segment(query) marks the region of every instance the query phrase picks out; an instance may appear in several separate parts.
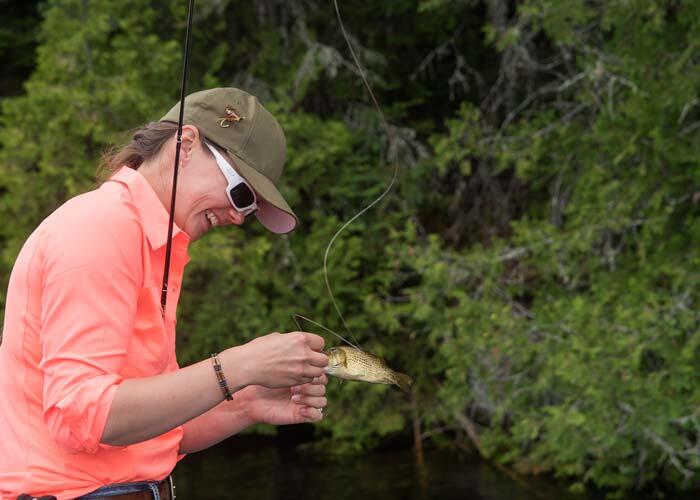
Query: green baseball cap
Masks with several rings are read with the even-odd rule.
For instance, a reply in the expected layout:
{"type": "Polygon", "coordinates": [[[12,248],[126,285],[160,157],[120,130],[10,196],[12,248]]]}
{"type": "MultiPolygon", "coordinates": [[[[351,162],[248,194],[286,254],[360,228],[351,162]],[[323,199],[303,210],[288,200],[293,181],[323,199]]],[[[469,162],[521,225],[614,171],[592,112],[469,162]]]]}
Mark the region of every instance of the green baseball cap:
{"type": "MultiPolygon", "coordinates": [[[[281,194],[276,186],[282,174],[286,153],[286,141],[282,129],[271,113],[262,106],[256,97],[236,88],[215,88],[190,94],[185,99],[183,123],[197,126],[207,139],[220,147],[228,154],[230,162],[255,190],[259,209],[255,213],[257,218],[266,228],[275,233],[282,234],[292,231],[298,223],[298,219],[281,194]]],[[[178,102],[159,120],[177,123],[179,118],[180,103],[178,102]]]]}

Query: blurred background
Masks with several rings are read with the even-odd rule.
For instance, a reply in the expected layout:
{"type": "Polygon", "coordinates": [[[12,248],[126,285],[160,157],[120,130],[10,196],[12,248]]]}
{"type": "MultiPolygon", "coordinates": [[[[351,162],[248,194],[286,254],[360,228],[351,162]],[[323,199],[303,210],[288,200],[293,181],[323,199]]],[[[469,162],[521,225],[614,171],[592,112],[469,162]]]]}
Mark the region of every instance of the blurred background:
{"type": "MultiPolygon", "coordinates": [[[[322,262],[327,243],[338,228],[385,189],[394,173],[390,157],[397,156],[400,176],[390,195],[341,234],[328,257],[329,280],[351,330],[361,345],[416,381],[410,395],[391,387],[330,380],[327,416],[320,425],[277,429],[262,427],[181,461],[175,473],[182,498],[290,498],[308,496],[343,498],[695,498],[700,491],[700,141],[700,2],[693,0],[343,0],[339,4],[352,43],[393,131],[389,136],[382,127],[340,31],[332,2],[319,0],[196,1],[188,92],[219,86],[237,86],[258,96],[283,125],[289,146],[282,191],[302,221],[296,232],[280,238],[249,222],[243,230],[216,230],[191,247],[178,314],[178,347],[181,366],[267,332],[296,330],[292,314],[301,314],[345,334],[325,287],[322,262]]],[[[159,118],[179,97],[187,3],[183,0],[0,0],[0,310],[16,253],[36,225],[66,199],[93,188],[101,152],[126,141],[130,129],[159,118]]],[[[325,333],[327,346],[339,342],[325,333]]]]}

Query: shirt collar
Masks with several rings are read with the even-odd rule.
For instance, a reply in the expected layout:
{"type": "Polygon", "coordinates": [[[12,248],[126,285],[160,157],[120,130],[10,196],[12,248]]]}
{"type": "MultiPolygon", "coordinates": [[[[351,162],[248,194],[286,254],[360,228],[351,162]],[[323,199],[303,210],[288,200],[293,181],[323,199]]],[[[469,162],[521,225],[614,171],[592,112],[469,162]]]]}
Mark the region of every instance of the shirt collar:
{"type": "MultiPolygon", "coordinates": [[[[133,200],[142,220],[144,231],[151,247],[154,251],[166,245],[169,220],[169,214],[146,179],[136,170],[125,166],[111,176],[110,181],[116,181],[125,185],[131,193],[133,200]]],[[[178,234],[183,234],[178,239],[184,238],[187,245],[190,237],[174,223],[173,228],[173,241],[178,234]]]]}

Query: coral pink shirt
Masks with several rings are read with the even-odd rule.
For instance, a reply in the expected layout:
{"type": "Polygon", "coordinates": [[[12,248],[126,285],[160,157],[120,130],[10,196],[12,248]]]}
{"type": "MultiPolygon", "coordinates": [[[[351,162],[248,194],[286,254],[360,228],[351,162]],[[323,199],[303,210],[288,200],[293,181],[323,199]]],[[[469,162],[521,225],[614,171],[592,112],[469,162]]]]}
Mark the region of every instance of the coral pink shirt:
{"type": "Polygon", "coordinates": [[[124,167],[98,189],[73,198],[47,217],[26,241],[16,261],[9,282],[0,355],[0,500],[15,500],[18,494],[55,495],[62,500],[85,494],[107,484],[165,478],[176,465],[182,427],[141,443],[120,447],[99,443],[117,386],[125,379],[151,376],[178,370],[175,351],[175,313],[184,268],[188,260],[189,235],[175,227],[171,260],[170,283],[165,319],[161,316],[160,295],[169,215],[144,177],[135,170],[124,167]]]}

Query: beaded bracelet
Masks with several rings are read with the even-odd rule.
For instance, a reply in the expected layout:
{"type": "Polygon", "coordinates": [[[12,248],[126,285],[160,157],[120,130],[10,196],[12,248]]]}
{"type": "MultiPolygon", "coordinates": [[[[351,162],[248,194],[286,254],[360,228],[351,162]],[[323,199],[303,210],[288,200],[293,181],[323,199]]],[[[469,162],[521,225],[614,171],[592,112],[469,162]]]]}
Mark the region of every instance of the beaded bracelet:
{"type": "Polygon", "coordinates": [[[218,381],[226,400],[230,402],[233,398],[223,373],[222,369],[217,353],[213,353],[211,356],[213,363],[214,368],[218,381]]]}

